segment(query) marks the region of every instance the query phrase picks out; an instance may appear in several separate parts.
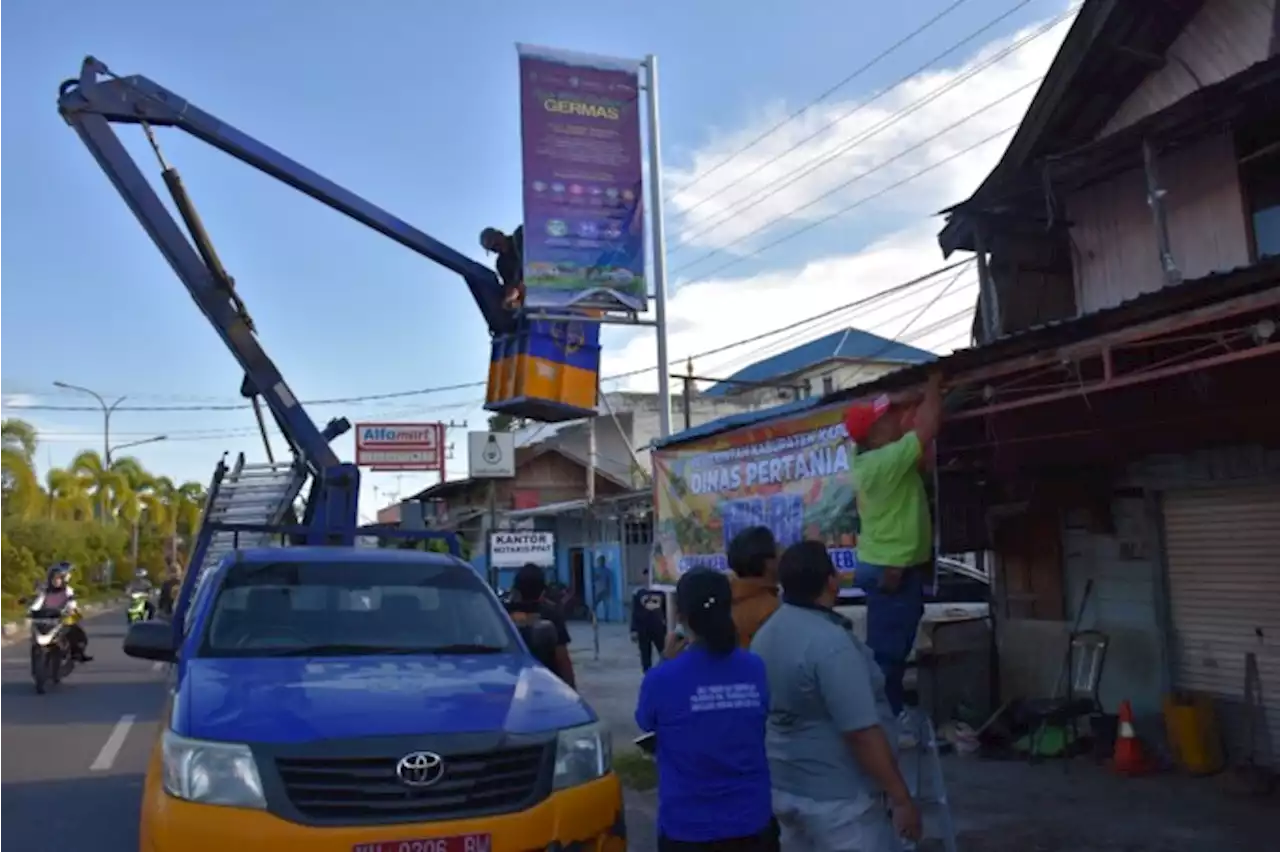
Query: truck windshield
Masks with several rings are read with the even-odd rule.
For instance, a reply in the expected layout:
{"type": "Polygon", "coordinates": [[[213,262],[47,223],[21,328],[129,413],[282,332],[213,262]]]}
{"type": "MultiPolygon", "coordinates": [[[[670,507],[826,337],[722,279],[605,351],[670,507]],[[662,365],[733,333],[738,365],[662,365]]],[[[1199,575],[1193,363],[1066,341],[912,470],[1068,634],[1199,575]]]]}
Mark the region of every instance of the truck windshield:
{"type": "Polygon", "coordinates": [[[319,656],[428,653],[500,653],[516,649],[512,633],[499,608],[477,576],[468,568],[449,564],[282,562],[238,565],[228,571],[215,598],[199,657],[319,656]]]}

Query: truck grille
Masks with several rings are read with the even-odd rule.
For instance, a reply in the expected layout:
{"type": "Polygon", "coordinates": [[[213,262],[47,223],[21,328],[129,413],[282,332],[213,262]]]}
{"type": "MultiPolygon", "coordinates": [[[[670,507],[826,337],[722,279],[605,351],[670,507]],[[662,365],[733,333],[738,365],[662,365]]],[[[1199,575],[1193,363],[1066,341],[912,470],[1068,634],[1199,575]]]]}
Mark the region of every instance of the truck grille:
{"type": "Polygon", "coordinates": [[[306,818],[331,823],[351,823],[453,819],[476,815],[509,812],[526,808],[547,794],[542,778],[548,746],[538,745],[481,753],[444,756],[444,776],[431,787],[416,788],[405,785],[396,774],[397,762],[404,755],[344,758],[277,757],[275,764],[291,804],[306,818]]]}

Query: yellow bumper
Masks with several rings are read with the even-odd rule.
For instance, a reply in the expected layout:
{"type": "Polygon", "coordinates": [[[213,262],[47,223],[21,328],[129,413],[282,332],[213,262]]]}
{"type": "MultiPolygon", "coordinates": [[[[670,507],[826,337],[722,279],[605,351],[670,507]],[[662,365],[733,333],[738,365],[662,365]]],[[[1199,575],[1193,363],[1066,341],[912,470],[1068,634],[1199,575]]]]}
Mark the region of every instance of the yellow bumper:
{"type": "Polygon", "coordinates": [[[490,852],[534,852],[555,843],[587,852],[626,852],[621,785],[613,774],[588,784],[555,793],[539,804],[523,812],[456,821],[349,827],[312,827],[292,823],[265,812],[194,804],[169,797],[162,789],[153,771],[144,785],[139,852],[352,852],[358,845],[392,841],[408,841],[487,833],[491,838],[490,852]]]}

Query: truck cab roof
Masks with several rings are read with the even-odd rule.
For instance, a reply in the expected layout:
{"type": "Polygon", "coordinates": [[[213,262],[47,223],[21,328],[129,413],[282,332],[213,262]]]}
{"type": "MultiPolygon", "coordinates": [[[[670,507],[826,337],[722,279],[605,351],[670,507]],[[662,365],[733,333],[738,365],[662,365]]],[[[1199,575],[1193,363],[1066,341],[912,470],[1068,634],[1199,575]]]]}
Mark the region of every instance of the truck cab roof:
{"type": "Polygon", "coordinates": [[[580,697],[533,657],[490,588],[467,563],[447,554],[393,549],[315,546],[234,550],[199,580],[179,664],[179,687],[172,723],[176,732],[201,739],[275,743],[434,733],[529,734],[595,721],[595,715],[580,697]]]}

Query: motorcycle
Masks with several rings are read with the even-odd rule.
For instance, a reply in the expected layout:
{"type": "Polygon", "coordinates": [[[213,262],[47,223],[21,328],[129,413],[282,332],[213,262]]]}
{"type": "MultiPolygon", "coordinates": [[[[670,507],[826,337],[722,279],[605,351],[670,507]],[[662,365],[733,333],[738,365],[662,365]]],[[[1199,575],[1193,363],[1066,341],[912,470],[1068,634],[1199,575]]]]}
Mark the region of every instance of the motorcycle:
{"type": "Polygon", "coordinates": [[[67,634],[67,627],[78,620],[78,613],[52,609],[43,609],[30,612],[28,617],[31,625],[31,670],[37,694],[45,694],[49,683],[58,684],[73,671],[75,664],[67,634]]]}
{"type": "Polygon", "coordinates": [[[151,618],[153,611],[150,600],[149,592],[135,591],[130,593],[129,603],[126,612],[127,624],[131,625],[151,618]]]}

